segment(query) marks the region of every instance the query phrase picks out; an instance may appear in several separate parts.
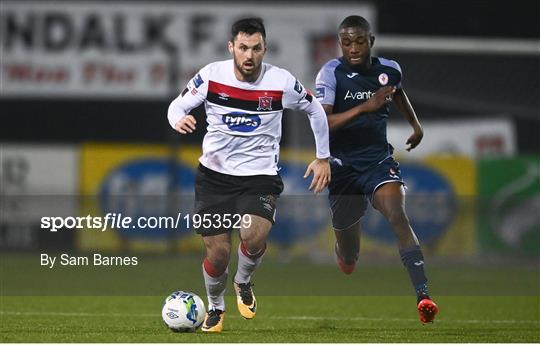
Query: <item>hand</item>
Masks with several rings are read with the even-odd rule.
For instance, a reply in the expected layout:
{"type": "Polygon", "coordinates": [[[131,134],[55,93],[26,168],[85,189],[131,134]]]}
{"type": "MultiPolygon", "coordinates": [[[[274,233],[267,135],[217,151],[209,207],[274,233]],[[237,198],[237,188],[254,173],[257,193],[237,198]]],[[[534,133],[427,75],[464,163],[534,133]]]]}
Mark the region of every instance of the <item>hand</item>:
{"type": "Polygon", "coordinates": [[[175,124],[175,130],[182,134],[193,133],[193,132],[196,128],[196,119],[191,115],[187,115],[181,119],[175,124]]]}
{"type": "Polygon", "coordinates": [[[313,171],[313,178],[309,188],[310,191],[314,191],[316,193],[320,193],[329,183],[331,179],[331,174],[330,165],[328,159],[316,159],[309,164],[306,171],[304,175],[304,179],[307,178],[313,171]]]}
{"type": "Polygon", "coordinates": [[[396,90],[396,86],[385,86],[376,91],[367,101],[362,104],[367,112],[371,112],[376,110],[382,107],[383,105],[392,101],[392,97],[396,90]]]}
{"type": "Polygon", "coordinates": [[[405,143],[410,146],[406,148],[407,151],[411,151],[413,149],[420,143],[423,137],[423,131],[421,127],[415,129],[413,133],[408,139],[405,143]]]}

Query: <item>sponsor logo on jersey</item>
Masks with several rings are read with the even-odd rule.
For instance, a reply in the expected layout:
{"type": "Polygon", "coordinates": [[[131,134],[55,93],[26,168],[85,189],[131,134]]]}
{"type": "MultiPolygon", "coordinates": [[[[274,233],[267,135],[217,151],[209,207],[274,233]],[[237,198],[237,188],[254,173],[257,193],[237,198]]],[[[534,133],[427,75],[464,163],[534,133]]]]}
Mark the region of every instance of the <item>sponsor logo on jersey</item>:
{"type": "Polygon", "coordinates": [[[325,97],[325,88],[323,87],[317,87],[316,90],[316,98],[321,99],[325,97]]]}
{"type": "Polygon", "coordinates": [[[251,132],[258,128],[261,124],[261,120],[259,116],[255,114],[250,114],[239,112],[233,112],[222,116],[222,120],[232,131],[245,132],[251,132]]]}
{"type": "Polygon", "coordinates": [[[191,94],[193,95],[196,95],[198,92],[196,88],[194,88],[191,90],[191,94]]]}
{"type": "Polygon", "coordinates": [[[378,80],[381,85],[387,85],[389,80],[388,75],[386,73],[382,73],[378,76],[378,80]]]}
{"type": "Polygon", "coordinates": [[[204,82],[201,76],[199,75],[201,74],[197,74],[193,79],[193,83],[195,87],[196,88],[197,88],[204,83],[204,82]]]}
{"type": "Polygon", "coordinates": [[[351,79],[355,77],[355,76],[359,74],[360,73],[353,72],[349,74],[347,74],[347,77],[351,79]]]}
{"type": "Polygon", "coordinates": [[[298,93],[301,94],[303,89],[303,88],[299,81],[297,80],[295,80],[294,90],[298,93]]]}
{"type": "Polygon", "coordinates": [[[226,93],[222,92],[220,93],[218,93],[220,99],[224,100],[228,100],[230,96],[226,93]]]}
{"type": "Polygon", "coordinates": [[[264,110],[272,110],[272,98],[274,97],[265,96],[261,96],[263,97],[259,97],[259,101],[258,105],[257,110],[261,111],[264,110]]]}
{"type": "Polygon", "coordinates": [[[364,100],[368,99],[375,94],[375,93],[370,90],[368,91],[364,91],[352,92],[349,90],[347,90],[347,92],[344,98],[344,100],[350,99],[355,100],[364,100]]]}

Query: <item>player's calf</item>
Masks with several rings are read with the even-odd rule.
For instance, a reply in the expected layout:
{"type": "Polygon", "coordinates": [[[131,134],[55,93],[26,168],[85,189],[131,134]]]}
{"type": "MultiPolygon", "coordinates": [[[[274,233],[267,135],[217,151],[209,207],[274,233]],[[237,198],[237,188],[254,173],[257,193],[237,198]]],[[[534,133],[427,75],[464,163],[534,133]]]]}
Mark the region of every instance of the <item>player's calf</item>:
{"type": "Polygon", "coordinates": [[[359,256],[358,252],[353,253],[349,253],[349,255],[345,256],[341,254],[339,246],[337,242],[336,242],[335,246],[335,250],[336,260],[339,267],[342,272],[348,275],[352,273],[355,269],[356,264],[359,256]]]}

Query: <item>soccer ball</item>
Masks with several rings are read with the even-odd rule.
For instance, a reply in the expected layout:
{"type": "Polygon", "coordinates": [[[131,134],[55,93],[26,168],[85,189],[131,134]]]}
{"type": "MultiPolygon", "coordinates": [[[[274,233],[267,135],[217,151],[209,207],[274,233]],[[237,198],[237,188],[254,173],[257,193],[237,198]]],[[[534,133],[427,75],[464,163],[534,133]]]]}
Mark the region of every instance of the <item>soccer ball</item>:
{"type": "Polygon", "coordinates": [[[203,322],[206,312],[204,303],[198,295],[190,292],[176,291],[166,298],[162,310],[162,317],[166,325],[172,330],[176,332],[188,332],[195,331],[203,322]]]}

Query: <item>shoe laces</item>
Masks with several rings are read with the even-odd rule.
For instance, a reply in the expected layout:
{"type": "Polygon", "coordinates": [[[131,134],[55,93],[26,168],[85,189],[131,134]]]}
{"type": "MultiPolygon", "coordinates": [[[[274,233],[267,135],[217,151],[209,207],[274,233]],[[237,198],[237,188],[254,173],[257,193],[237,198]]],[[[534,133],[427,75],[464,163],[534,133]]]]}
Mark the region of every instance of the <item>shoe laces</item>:
{"type": "Polygon", "coordinates": [[[251,305],[253,302],[253,296],[251,287],[255,285],[250,282],[246,283],[239,283],[238,286],[240,291],[239,294],[241,298],[243,303],[246,305],[251,305]]]}
{"type": "Polygon", "coordinates": [[[208,313],[207,326],[214,326],[219,322],[220,318],[220,316],[223,312],[222,310],[216,309],[212,309],[208,311],[208,313]]]}
{"type": "Polygon", "coordinates": [[[216,316],[222,315],[220,314],[224,312],[223,311],[218,309],[212,309],[208,311],[209,317],[216,316]]]}

